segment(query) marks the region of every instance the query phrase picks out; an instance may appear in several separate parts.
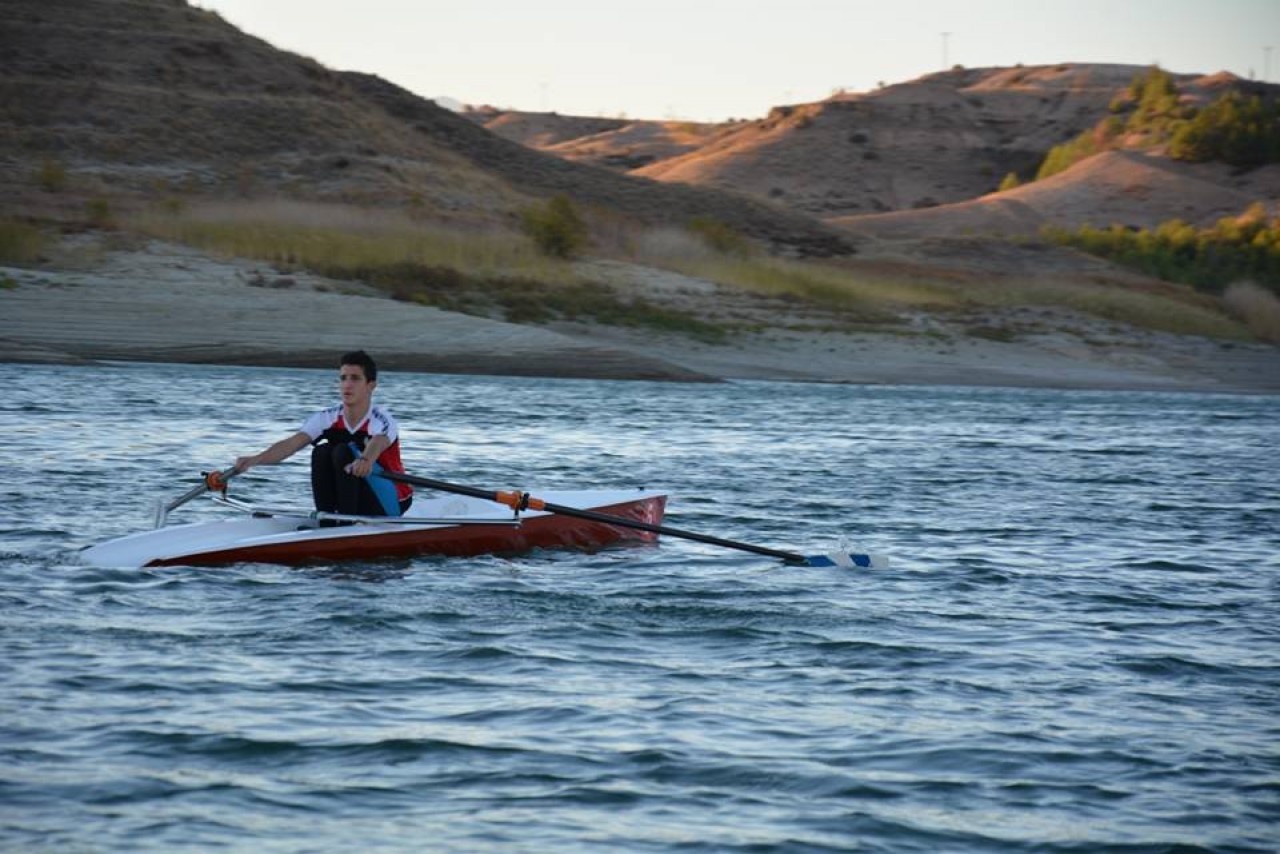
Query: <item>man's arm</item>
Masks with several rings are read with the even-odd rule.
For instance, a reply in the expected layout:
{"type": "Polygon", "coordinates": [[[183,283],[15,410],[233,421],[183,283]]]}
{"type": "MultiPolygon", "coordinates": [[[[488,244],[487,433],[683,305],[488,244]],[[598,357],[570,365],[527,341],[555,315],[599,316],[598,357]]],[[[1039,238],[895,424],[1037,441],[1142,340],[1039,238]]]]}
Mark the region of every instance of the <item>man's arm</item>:
{"type": "Polygon", "coordinates": [[[304,432],[300,431],[272,445],[257,455],[238,457],[235,463],[236,473],[242,473],[257,465],[274,465],[293,455],[311,442],[311,438],[304,432]]]}

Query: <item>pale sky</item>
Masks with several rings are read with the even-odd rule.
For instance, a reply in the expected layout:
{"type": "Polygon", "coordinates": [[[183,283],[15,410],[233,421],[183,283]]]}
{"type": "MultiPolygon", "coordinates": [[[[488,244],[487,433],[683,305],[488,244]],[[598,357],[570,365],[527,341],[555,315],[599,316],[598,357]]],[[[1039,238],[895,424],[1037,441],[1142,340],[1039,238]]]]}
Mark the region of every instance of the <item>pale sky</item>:
{"type": "Polygon", "coordinates": [[[786,0],[331,0],[194,0],[248,33],[337,69],[374,73],[418,94],[513,109],[654,119],[671,118],[711,121],[762,117],[774,105],[822,100],[835,90],[870,91],[881,81],[895,84],[956,64],[975,67],[1085,62],[1159,65],[1176,73],[1230,71],[1244,77],[1280,82],[1280,0],[786,0]]]}

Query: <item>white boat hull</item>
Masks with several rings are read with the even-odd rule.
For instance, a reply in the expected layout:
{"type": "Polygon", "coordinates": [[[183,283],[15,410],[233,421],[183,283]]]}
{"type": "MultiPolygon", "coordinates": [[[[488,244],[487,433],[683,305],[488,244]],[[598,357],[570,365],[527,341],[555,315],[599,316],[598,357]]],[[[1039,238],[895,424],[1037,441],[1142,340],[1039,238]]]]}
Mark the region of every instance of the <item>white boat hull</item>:
{"type": "MultiPolygon", "coordinates": [[[[317,528],[315,520],[304,514],[277,514],[165,527],[133,534],[92,546],[81,552],[82,561],[100,567],[134,567],[172,565],[222,565],[245,562],[300,564],[431,555],[461,556],[518,553],[535,548],[569,547],[595,549],[623,540],[653,541],[654,533],[534,510],[521,513],[519,526],[491,524],[514,519],[511,509],[501,504],[471,497],[453,496],[416,500],[407,515],[394,524],[359,524],[317,528]],[[440,523],[441,518],[466,521],[440,523]]],[[[667,501],[664,493],[641,490],[588,490],[538,493],[548,502],[617,516],[660,526],[667,501]]]]}

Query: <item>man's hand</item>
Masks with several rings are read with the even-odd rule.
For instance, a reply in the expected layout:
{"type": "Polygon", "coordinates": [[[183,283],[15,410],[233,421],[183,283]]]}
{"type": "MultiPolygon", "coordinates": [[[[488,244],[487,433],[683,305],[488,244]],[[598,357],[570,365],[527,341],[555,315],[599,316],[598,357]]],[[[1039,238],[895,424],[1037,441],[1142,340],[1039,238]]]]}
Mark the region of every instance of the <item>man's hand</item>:
{"type": "Polygon", "coordinates": [[[364,478],[368,477],[372,473],[373,467],[373,462],[362,457],[359,457],[349,465],[346,470],[352,475],[357,477],[364,478]]]}
{"type": "Polygon", "coordinates": [[[365,478],[372,473],[374,463],[380,454],[390,446],[390,442],[384,434],[373,437],[368,441],[360,455],[346,468],[347,472],[356,477],[365,478]]]}

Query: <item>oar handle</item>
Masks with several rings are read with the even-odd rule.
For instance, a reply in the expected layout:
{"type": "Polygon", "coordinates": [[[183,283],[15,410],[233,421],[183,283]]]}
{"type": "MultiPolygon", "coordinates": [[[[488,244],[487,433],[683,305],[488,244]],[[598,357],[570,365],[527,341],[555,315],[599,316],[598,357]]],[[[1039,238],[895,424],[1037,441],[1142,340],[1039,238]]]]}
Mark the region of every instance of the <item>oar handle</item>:
{"type": "Polygon", "coordinates": [[[417,476],[383,470],[380,475],[389,479],[427,488],[464,495],[507,505],[517,509],[535,509],[620,527],[625,527],[673,537],[686,539],[781,559],[790,563],[807,564],[810,559],[800,554],[755,545],[608,514],[546,502],[523,493],[485,490],[417,476]]]}
{"type": "Polygon", "coordinates": [[[177,498],[167,503],[162,503],[157,507],[154,527],[159,528],[164,526],[168,513],[187,503],[207,491],[225,491],[227,481],[238,473],[235,465],[223,470],[204,473],[202,482],[177,498]]]}

